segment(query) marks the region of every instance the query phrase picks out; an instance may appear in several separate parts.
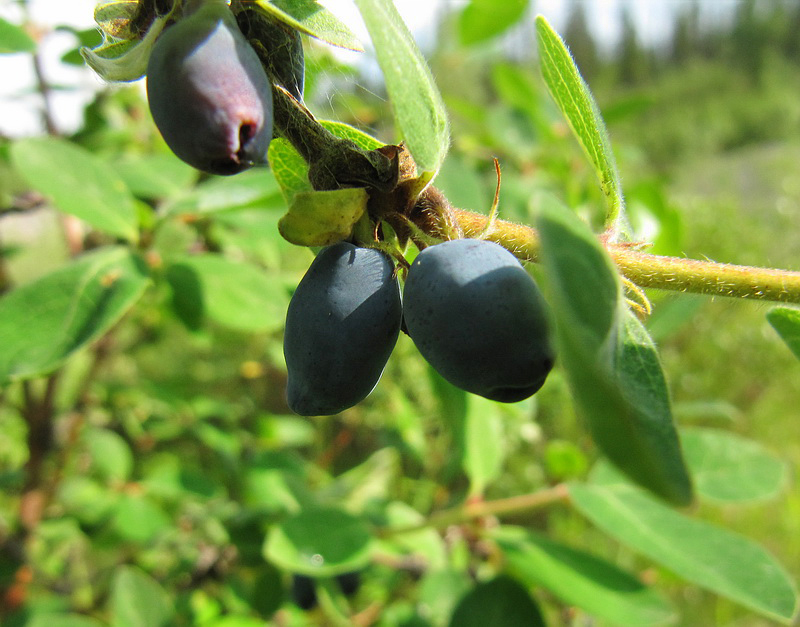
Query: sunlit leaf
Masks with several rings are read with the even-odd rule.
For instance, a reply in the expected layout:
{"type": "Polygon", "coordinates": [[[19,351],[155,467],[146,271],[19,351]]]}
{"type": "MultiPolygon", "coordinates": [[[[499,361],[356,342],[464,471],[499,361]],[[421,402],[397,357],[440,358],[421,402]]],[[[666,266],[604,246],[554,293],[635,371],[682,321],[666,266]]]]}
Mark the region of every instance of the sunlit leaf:
{"type": "Polygon", "coordinates": [[[544,17],[540,15],[535,19],[539,46],[541,70],[545,81],[555,101],[587,155],[596,172],[609,206],[607,221],[610,225],[620,217],[624,206],[624,202],[619,175],[607,131],[598,107],[587,85],[581,76],[565,44],[544,17]]]}
{"type": "MultiPolygon", "coordinates": [[[[164,206],[162,212],[163,216],[188,215],[197,215],[202,216],[251,208],[257,209],[276,208],[281,205],[279,188],[273,173],[264,169],[254,169],[229,177],[218,177],[205,181],[188,193],[164,206]]],[[[273,140],[273,145],[280,140],[273,140]]]]}
{"type": "Polygon", "coordinates": [[[12,290],[0,299],[0,382],[29,378],[51,371],[78,350],[103,335],[129,310],[140,297],[149,283],[147,272],[142,262],[125,248],[108,247],[84,256],[71,264],[33,282],[12,290]]]}
{"type": "Polygon", "coordinates": [[[421,173],[435,173],[439,168],[448,150],[450,141],[448,120],[443,101],[426,62],[391,0],[356,0],[356,4],[369,31],[384,78],[398,128],[421,173]]]}
{"type": "Polygon", "coordinates": [[[348,27],[337,18],[326,8],[315,0],[255,0],[255,4],[274,17],[286,23],[304,33],[336,46],[357,51],[363,51],[362,45],[348,27]]]}
{"type": "Polygon", "coordinates": [[[52,199],[54,206],[62,212],[76,216],[99,230],[133,241],[137,239],[137,215],[133,196],[120,177],[108,163],[84,149],[63,139],[43,137],[22,140],[13,144],[11,150],[14,165],[31,187],[52,199]]]}
{"type": "Polygon", "coordinates": [[[627,482],[622,481],[615,483],[570,485],[570,496],[575,507],[602,530],[623,544],[645,555],[688,581],[717,593],[783,624],[789,624],[797,606],[797,592],[791,577],[771,554],[752,541],[732,532],[686,516],[660,503],[627,482]]]}
{"type": "Polygon", "coordinates": [[[560,348],[560,359],[565,368],[573,396],[596,444],[610,460],[636,482],[674,504],[687,504],[691,499],[691,485],[672,418],[667,387],[655,347],[641,324],[622,303],[618,276],[611,261],[596,237],[575,215],[553,199],[542,198],[542,207],[537,224],[541,239],[542,264],[550,290],[560,348]]]}

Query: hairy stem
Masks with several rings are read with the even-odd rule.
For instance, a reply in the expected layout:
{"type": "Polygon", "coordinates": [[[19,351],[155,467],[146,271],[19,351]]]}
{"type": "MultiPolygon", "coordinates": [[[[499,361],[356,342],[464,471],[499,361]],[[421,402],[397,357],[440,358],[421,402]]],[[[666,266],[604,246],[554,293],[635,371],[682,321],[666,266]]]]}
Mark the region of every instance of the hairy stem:
{"type": "MultiPolygon", "coordinates": [[[[787,270],[738,265],[685,258],[659,256],[643,252],[629,245],[605,242],[607,250],[623,276],[640,287],[790,303],[800,303],[800,272],[787,270]]],[[[539,249],[539,240],[536,231],[530,227],[497,219],[487,238],[500,244],[512,251],[519,259],[536,262],[539,249]]],[[[453,210],[454,217],[467,237],[477,236],[488,222],[488,216],[461,210],[453,210]]]]}
{"type": "MultiPolygon", "coordinates": [[[[634,246],[613,242],[606,239],[602,241],[624,278],[641,287],[800,304],[800,272],[787,270],[742,266],[683,258],[658,256],[643,252],[634,246]]],[[[363,151],[352,143],[334,136],[317,121],[303,105],[279,86],[273,89],[275,104],[275,124],[277,132],[291,143],[309,164],[309,177],[315,189],[334,189],[338,187],[359,185],[384,195],[382,204],[391,205],[390,195],[404,193],[400,186],[392,187],[398,182],[391,161],[378,151],[363,151]]],[[[418,210],[407,216],[421,231],[429,235],[448,238],[455,231],[466,237],[480,237],[499,243],[522,260],[537,261],[540,239],[532,227],[501,220],[492,221],[485,215],[453,208],[441,192],[429,186],[417,200],[418,210]]]]}

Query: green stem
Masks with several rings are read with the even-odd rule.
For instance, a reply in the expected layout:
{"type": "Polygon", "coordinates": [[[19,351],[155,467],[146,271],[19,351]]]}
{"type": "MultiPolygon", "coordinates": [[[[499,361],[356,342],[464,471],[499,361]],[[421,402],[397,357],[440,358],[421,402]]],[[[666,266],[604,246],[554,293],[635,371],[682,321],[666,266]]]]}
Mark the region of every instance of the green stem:
{"type": "MultiPolygon", "coordinates": [[[[790,303],[800,303],[800,272],[789,270],[737,265],[686,258],[671,257],[649,254],[625,244],[604,242],[610,256],[624,277],[641,287],[683,292],[790,303]]],[[[526,261],[537,261],[539,245],[538,233],[531,227],[497,219],[487,238],[500,244],[512,251],[519,258],[526,261]]],[[[452,210],[466,237],[476,237],[488,222],[488,216],[461,210],[452,210]]]]}
{"type": "MultiPolygon", "coordinates": [[[[624,277],[640,287],[800,304],[800,272],[778,269],[744,266],[674,257],[664,257],[645,253],[633,246],[613,242],[606,238],[602,242],[624,277]]],[[[309,177],[315,189],[333,189],[343,186],[365,186],[373,192],[400,194],[393,162],[378,151],[363,151],[350,142],[335,137],[318,123],[303,105],[279,86],[273,89],[275,105],[275,125],[278,133],[291,142],[309,164],[309,177]]],[[[538,235],[532,227],[501,220],[490,221],[487,215],[452,208],[446,198],[435,188],[429,186],[417,201],[417,209],[407,216],[424,232],[435,237],[449,238],[455,226],[465,237],[482,238],[501,244],[522,260],[536,261],[539,249],[538,235]]],[[[613,207],[609,219],[616,222],[621,207],[613,207]]]]}
{"type": "Polygon", "coordinates": [[[413,532],[429,528],[442,528],[476,519],[524,513],[550,505],[568,500],[569,494],[566,484],[559,484],[555,486],[535,492],[497,500],[473,502],[462,505],[433,514],[424,522],[420,524],[396,529],[387,530],[386,535],[394,535],[413,532]]]}

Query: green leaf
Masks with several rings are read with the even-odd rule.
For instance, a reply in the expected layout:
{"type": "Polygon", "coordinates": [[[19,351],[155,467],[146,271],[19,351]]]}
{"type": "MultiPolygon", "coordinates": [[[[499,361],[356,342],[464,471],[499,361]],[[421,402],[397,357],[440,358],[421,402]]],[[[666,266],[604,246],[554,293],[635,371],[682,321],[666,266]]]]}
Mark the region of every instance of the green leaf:
{"type": "Polygon", "coordinates": [[[172,604],[164,588],[154,579],[136,567],[128,566],[118,566],[112,580],[110,600],[111,622],[111,627],[165,627],[170,624],[174,615],[172,604]]]}
{"type": "Polygon", "coordinates": [[[163,199],[175,197],[186,192],[196,180],[198,175],[198,171],[186,164],[170,153],[161,154],[133,155],[126,155],[119,159],[114,159],[114,169],[125,183],[132,193],[141,198],[150,199],[163,199]]]}
{"type": "Polygon", "coordinates": [[[161,508],[156,505],[147,495],[123,495],[116,505],[111,524],[114,530],[123,540],[143,545],[154,540],[156,536],[171,527],[171,521],[161,508]]]}
{"type": "Polygon", "coordinates": [[[514,627],[544,627],[545,623],[540,610],[525,588],[509,577],[501,575],[489,581],[480,583],[461,598],[453,612],[449,623],[450,627],[487,627],[491,626],[514,627]]]}
{"type": "Polygon", "coordinates": [[[365,522],[340,509],[316,507],[304,510],[271,528],[264,545],[264,556],[278,566],[292,572],[320,577],[329,577],[363,568],[369,560],[371,545],[370,531],[365,522]]]}
{"type": "Polygon", "coordinates": [[[503,418],[496,403],[470,394],[468,398],[468,407],[465,420],[464,433],[464,470],[470,481],[470,492],[474,495],[482,494],[487,486],[498,477],[502,470],[504,458],[502,425],[503,427],[503,418]]]}
{"type": "Polygon", "coordinates": [[[52,199],[54,206],[62,212],[76,216],[95,228],[130,241],[137,241],[137,216],[134,198],[125,184],[108,163],[84,149],[65,140],[47,137],[38,137],[21,140],[12,145],[11,153],[14,166],[30,186],[52,199]]]}
{"type": "Polygon", "coordinates": [[[618,276],[612,263],[599,241],[573,213],[551,199],[544,199],[537,224],[541,239],[542,264],[550,291],[560,348],[560,354],[574,398],[596,444],[611,461],[637,483],[672,503],[684,505],[691,501],[691,485],[672,418],[668,392],[655,347],[641,324],[622,303],[618,276]]]}
{"type": "Polygon", "coordinates": [[[129,446],[122,436],[115,432],[105,429],[93,428],[83,433],[82,440],[88,451],[91,462],[91,472],[96,476],[106,481],[121,482],[128,480],[133,469],[133,455],[129,446]]]}
{"type": "Polygon", "coordinates": [[[607,131],[598,107],[587,85],[581,76],[565,44],[542,15],[536,17],[536,25],[540,56],[540,66],[545,81],[554,99],[595,170],[608,203],[606,226],[611,226],[622,217],[624,202],[620,180],[607,131]]]}
{"type": "Polygon", "coordinates": [[[675,618],[674,609],[658,593],[642,584],[636,577],[597,557],[583,551],[572,548],[520,528],[502,527],[492,534],[503,551],[506,567],[509,572],[529,587],[540,586],[548,589],[565,603],[582,609],[602,620],[621,625],[629,625],[633,627],[663,624],[675,618]]]}
{"type": "Polygon", "coordinates": [[[767,313],[767,319],[776,331],[794,354],[800,360],[800,310],[794,308],[784,307],[776,307],[767,313]]]}
{"type": "MultiPolygon", "coordinates": [[[[219,177],[208,180],[199,185],[188,194],[165,206],[162,211],[163,216],[189,215],[204,216],[250,208],[273,208],[279,205],[280,196],[275,178],[271,172],[265,169],[252,169],[230,177],[219,177]]],[[[272,143],[283,141],[275,139],[272,143]]]]}
{"type": "Polygon", "coordinates": [[[766,499],[777,495],[788,479],[788,469],[786,463],[753,441],[725,431],[712,429],[692,428],[681,431],[681,437],[686,458],[692,473],[695,487],[699,495],[714,500],[724,502],[743,502],[766,499]]]}
{"type": "Polygon", "coordinates": [[[323,6],[314,0],[255,0],[255,4],[266,12],[303,33],[319,39],[337,47],[358,51],[363,51],[363,47],[357,38],[348,27],[323,6]]]}
{"type": "Polygon", "coordinates": [[[288,212],[278,223],[280,234],[288,241],[294,244],[304,246],[327,246],[347,238],[352,232],[354,226],[366,211],[368,196],[365,188],[344,188],[336,190],[308,192],[298,192],[292,198],[288,212]]]}
{"type": "Polygon", "coordinates": [[[140,297],[149,283],[147,273],[141,261],[124,247],[102,249],[84,256],[67,266],[10,292],[0,298],[0,383],[28,378],[46,373],[56,368],[76,351],[102,336],[129,310],[140,297]]]}
{"type": "Polygon", "coordinates": [[[689,518],[663,505],[628,483],[622,481],[605,485],[570,484],[569,490],[574,506],[598,527],[621,543],[645,555],[688,581],[717,593],[781,623],[789,624],[797,606],[797,592],[790,576],[769,552],[748,539],[705,522],[689,518]]]}
{"type": "Polygon", "coordinates": [[[281,328],[285,319],[285,309],[288,304],[288,295],[282,280],[251,264],[227,259],[219,255],[210,253],[179,258],[167,268],[167,274],[179,302],[201,308],[188,315],[195,327],[204,315],[222,325],[245,332],[271,331],[281,328]]]}
{"type": "Polygon", "coordinates": [[[36,48],[36,44],[32,38],[21,28],[9,22],[4,19],[0,18],[0,54],[4,54],[26,52],[33,52],[36,48]]]}
{"type": "Polygon", "coordinates": [[[471,0],[458,17],[458,30],[461,43],[465,45],[472,45],[487,40],[500,34],[522,18],[529,4],[528,0],[507,0],[500,2],[493,0],[471,0]]]}
{"type": "Polygon", "coordinates": [[[437,172],[449,148],[449,125],[443,101],[425,60],[391,0],[356,0],[356,4],[364,20],[376,51],[377,59],[383,73],[396,124],[421,174],[437,172]]]}

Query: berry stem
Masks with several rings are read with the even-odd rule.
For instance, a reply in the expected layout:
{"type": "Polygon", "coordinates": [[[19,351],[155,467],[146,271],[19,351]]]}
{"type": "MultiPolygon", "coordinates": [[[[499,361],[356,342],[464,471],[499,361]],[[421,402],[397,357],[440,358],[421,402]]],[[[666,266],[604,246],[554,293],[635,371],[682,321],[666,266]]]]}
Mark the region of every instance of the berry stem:
{"type": "MultiPolygon", "coordinates": [[[[800,303],[800,272],[780,269],[735,265],[710,261],[653,255],[625,243],[614,242],[608,237],[600,238],[623,277],[640,287],[790,303],[800,303]]],[[[401,193],[391,161],[378,151],[364,151],[351,142],[335,137],[317,122],[307,109],[281,88],[275,87],[273,91],[275,102],[275,125],[278,133],[289,140],[309,164],[309,177],[315,189],[334,189],[344,186],[359,186],[388,195],[401,193]]],[[[524,261],[537,261],[540,239],[532,227],[503,220],[492,220],[486,215],[453,208],[441,192],[429,186],[419,197],[415,207],[407,217],[426,234],[448,240],[454,231],[466,237],[486,239],[500,244],[524,261]]]]}
{"type": "MultiPolygon", "coordinates": [[[[665,290],[790,303],[800,303],[800,272],[790,270],[738,265],[696,259],[662,256],[647,253],[625,243],[616,243],[605,241],[601,238],[610,256],[624,277],[640,287],[665,290]]],[[[539,247],[538,233],[532,227],[497,219],[487,238],[504,246],[522,260],[537,261],[539,247]]],[[[455,219],[467,237],[477,237],[490,219],[486,215],[461,210],[452,209],[455,219]]]]}

